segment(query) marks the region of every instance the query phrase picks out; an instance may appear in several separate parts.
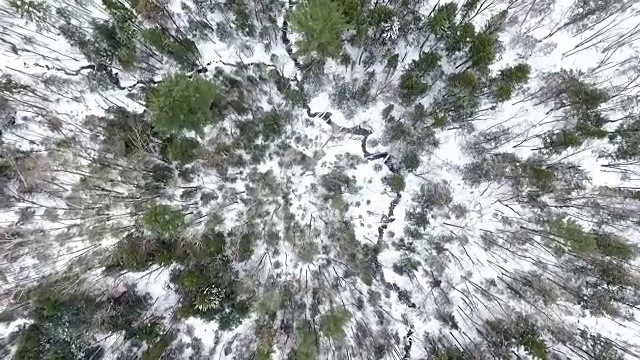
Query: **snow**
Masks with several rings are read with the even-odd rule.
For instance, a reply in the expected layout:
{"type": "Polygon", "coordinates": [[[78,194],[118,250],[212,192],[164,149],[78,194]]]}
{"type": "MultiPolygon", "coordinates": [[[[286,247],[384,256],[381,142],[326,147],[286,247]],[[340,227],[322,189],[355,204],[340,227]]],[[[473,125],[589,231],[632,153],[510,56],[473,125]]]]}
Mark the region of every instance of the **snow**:
{"type": "MultiPolygon", "coordinates": [[[[523,209],[514,205],[515,210],[504,205],[509,190],[499,184],[474,188],[464,183],[459,168],[472,160],[461,150],[468,137],[462,130],[445,130],[437,134],[441,144],[434,154],[425,156],[422,168],[416,172],[422,176],[408,175],[402,197],[385,232],[385,247],[379,258],[386,281],[413,292],[412,299],[418,306],[414,310],[401,303],[395,293],[381,301],[394,322],[388,326],[389,333],[406,334],[407,328],[402,319],[405,314],[416,331],[416,344],[424,333],[437,334],[445,330],[433,316],[439,307],[455,310],[464,333],[472,334],[474,325],[461,313],[466,311],[478,319],[487,318],[492,311],[502,311],[494,303],[491,308],[470,307],[464,298],[470,294],[481,296],[477,289],[468,290],[470,282],[480,284],[483,280],[500,278],[504,272],[524,271],[536,268],[531,262],[503,254],[499,260],[486,251],[479,238],[482,233],[500,230],[499,215],[510,216],[523,209]],[[451,234],[467,236],[470,242],[463,246],[447,246],[456,259],[449,262],[443,276],[443,286],[451,289],[451,305],[439,304],[429,278],[422,270],[412,279],[396,274],[391,267],[404,255],[388,243],[401,237],[407,224],[404,220],[412,195],[426,179],[436,181],[446,180],[451,187],[454,203],[465,205],[470,211],[464,219],[433,219],[430,231],[433,235],[451,234]]],[[[362,157],[360,137],[337,132],[318,118],[314,118],[306,128],[301,120],[290,131],[300,131],[313,140],[308,143],[290,145],[310,156],[318,156],[312,174],[298,168],[281,166],[276,159],[262,163],[256,170],[262,173],[272,171],[282,183],[289,184],[292,211],[301,223],[306,224],[319,215],[328,213],[311,189],[321,175],[329,173],[335,165],[340,165],[339,155],[350,154],[362,157]]],[[[360,243],[373,244],[377,241],[378,227],[395,196],[381,180],[391,173],[387,167],[376,170],[383,160],[363,161],[347,173],[356,178],[360,189],[356,194],[348,194],[343,197],[351,205],[344,216],[353,223],[356,238],[360,243]]],[[[545,41],[555,46],[550,52],[532,51],[525,59],[532,69],[530,88],[539,88],[539,74],[564,69],[580,69],[588,72],[602,60],[619,61],[636,54],[637,49],[630,47],[610,51],[594,45],[570,56],[572,49],[595,34],[599,27],[573,37],[566,29],[545,41]]],[[[514,147],[523,137],[541,133],[554,128],[547,114],[548,109],[515,98],[485,120],[474,123],[479,131],[500,125],[522,131],[522,136],[496,149],[512,152],[526,159],[540,143],[531,140],[524,146],[514,147]]],[[[272,52],[279,60],[274,64],[287,77],[299,76],[281,43],[268,53],[261,44],[242,39],[234,47],[219,41],[198,43],[204,61],[231,71],[234,63],[272,63],[272,52]]],[[[548,312],[557,314],[566,325],[598,332],[634,344],[639,344],[640,325],[630,322],[619,323],[609,318],[589,316],[573,305],[561,302],[548,312]]],[[[370,140],[381,138],[385,124],[379,115],[389,103],[382,97],[350,119],[330,105],[331,84],[309,101],[312,112],[332,112],[332,120],[339,128],[363,125],[373,131],[370,140]]],[[[86,64],[75,50],[61,41],[56,41],[55,51],[68,56],[49,62],[34,54],[18,56],[6,51],[1,54],[7,69],[18,69],[26,74],[20,78],[37,87],[39,85],[27,75],[41,75],[49,72],[35,64],[74,69],[86,64]]],[[[127,279],[135,279],[139,290],[150,294],[155,299],[154,312],[164,314],[177,304],[179,297],[169,289],[169,268],[127,275],[127,279]]],[[[60,96],[49,99],[56,113],[73,127],[88,114],[102,115],[108,103],[103,97],[81,91],[65,96],[82,98],[80,103],[60,96]]],[[[635,183],[603,168],[604,160],[596,157],[597,151],[608,148],[605,143],[590,142],[570,159],[588,171],[592,187],[604,185],[631,186],[635,183]]],[[[216,323],[190,317],[180,325],[194,327],[194,336],[201,339],[207,349],[215,349],[214,359],[224,358],[221,347],[234,336],[252,330],[254,318],[249,318],[231,332],[220,332],[216,323]]],[[[61,135],[53,134],[40,124],[30,123],[16,134],[8,133],[3,139],[24,149],[48,149],[42,138],[61,139],[61,135]]],[[[281,255],[272,259],[285,263],[282,269],[264,268],[294,280],[304,271],[321,272],[320,265],[328,259],[320,255],[312,265],[294,261],[295,245],[283,243],[281,255]]],[[[537,38],[543,38],[565,17],[569,2],[563,0],[544,21],[542,25],[530,33],[537,38]]],[[[516,48],[507,50],[493,67],[494,71],[524,61],[516,48]]],[[[246,209],[239,205],[225,209],[225,230],[239,226],[239,219],[246,209]]],[[[109,91],[105,97],[138,112],[143,109],[120,91],[109,91]]],[[[81,221],[64,220],[56,223],[43,221],[37,227],[55,236],[60,226],[77,224],[81,221]]],[[[75,251],[88,245],[79,240],[76,244],[59,247],[72,254],[48,271],[56,271],[66,266],[75,251]]],[[[212,189],[223,184],[216,175],[204,173],[194,183],[212,189]]],[[[621,83],[626,81],[615,67],[601,72],[598,77],[621,83]]],[[[620,34],[634,27],[637,19],[632,17],[625,20],[613,19],[620,34]]],[[[513,308],[534,311],[526,305],[495,294],[513,308]]],[[[409,49],[399,69],[418,57],[417,51],[409,49]]],[[[48,206],[62,206],[64,202],[35,198],[30,200],[48,206]]],[[[413,345],[411,359],[426,358],[421,346],[413,345]]],[[[76,184],[81,176],[69,174],[61,179],[65,184],[76,184]]],[[[375,319],[369,308],[351,321],[375,319]]],[[[243,191],[248,180],[242,179],[226,187],[243,191]]],[[[25,258],[17,266],[24,268],[34,267],[37,259],[25,258]]],[[[52,40],[32,29],[32,35],[45,44],[51,44],[52,40]]],[[[345,73],[339,65],[329,64],[327,73],[345,73]]],[[[511,30],[501,40],[510,45],[517,35],[511,30]]],[[[372,153],[395,150],[378,145],[367,149],[372,153]]],[[[364,72],[357,68],[346,73],[350,77],[360,78],[364,72]]],[[[118,239],[107,237],[100,245],[106,249],[118,239]]],[[[18,215],[2,213],[3,221],[14,222],[18,215]]],[[[349,299],[354,296],[348,289],[340,294],[340,299],[349,299]]],[[[186,18],[178,3],[174,2],[173,11],[186,18]]],[[[18,325],[0,329],[2,338],[18,325]]],[[[93,152],[88,136],[84,133],[82,142],[93,152]]],[[[112,215],[127,215],[127,209],[116,209],[112,215]]],[[[426,251],[431,244],[416,244],[421,251],[426,251]]],[[[21,115],[32,116],[32,109],[23,109],[21,115]]],[[[87,161],[74,158],[79,169],[87,161]]],[[[369,289],[358,282],[358,289],[364,293],[369,289]]],[[[123,84],[135,83],[136,79],[123,79],[123,84]]],[[[332,239],[317,239],[330,245],[332,239]]],[[[422,101],[427,106],[433,99],[428,98],[422,101]]],[[[482,24],[486,19],[479,16],[477,23],[482,24]]],[[[295,116],[306,117],[301,109],[295,116]]],[[[178,206],[179,200],[166,200],[178,206]]],[[[549,255],[539,254],[540,258],[549,259],[549,255]]],[[[203,223],[194,232],[203,231],[203,223]]],[[[170,198],[178,199],[177,190],[170,198]]],[[[32,273],[29,278],[44,274],[32,273]]],[[[374,69],[381,74],[381,66],[374,69]]],[[[210,207],[221,206],[220,201],[210,207]]],[[[277,99],[279,94],[269,94],[277,99]]]]}

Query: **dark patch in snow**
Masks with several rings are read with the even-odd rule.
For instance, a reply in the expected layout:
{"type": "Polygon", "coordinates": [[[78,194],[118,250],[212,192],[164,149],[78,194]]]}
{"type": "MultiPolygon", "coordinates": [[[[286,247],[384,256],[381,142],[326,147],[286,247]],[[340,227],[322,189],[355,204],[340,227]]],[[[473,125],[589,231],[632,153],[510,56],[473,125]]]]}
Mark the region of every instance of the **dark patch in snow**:
{"type": "MultiPolygon", "coordinates": [[[[367,150],[366,145],[368,138],[373,132],[364,128],[359,125],[351,128],[341,127],[333,122],[331,118],[332,113],[328,112],[313,112],[307,102],[304,105],[308,118],[320,118],[328,125],[340,132],[358,136],[362,136],[361,143],[361,148],[364,158],[369,161],[384,159],[383,162],[391,172],[395,174],[399,173],[399,168],[395,166],[391,156],[388,152],[383,152],[372,154],[367,150]]],[[[395,197],[391,202],[387,214],[382,215],[381,224],[378,228],[378,241],[375,247],[381,247],[383,242],[384,232],[388,228],[388,224],[394,221],[394,212],[402,197],[401,192],[396,192],[395,197]]],[[[304,69],[300,61],[294,55],[291,42],[288,35],[288,23],[286,19],[283,21],[281,38],[285,46],[286,52],[292,60],[297,70],[302,72],[304,69]]],[[[406,337],[403,360],[409,360],[413,340],[414,328],[411,324],[406,337]]],[[[296,77],[295,81],[299,91],[304,92],[304,82],[296,77]]],[[[416,304],[409,301],[406,305],[410,308],[416,308],[416,304]]],[[[295,2],[293,1],[289,1],[289,9],[293,9],[295,2]]],[[[391,286],[397,291],[400,291],[399,287],[395,283],[391,286]]]]}

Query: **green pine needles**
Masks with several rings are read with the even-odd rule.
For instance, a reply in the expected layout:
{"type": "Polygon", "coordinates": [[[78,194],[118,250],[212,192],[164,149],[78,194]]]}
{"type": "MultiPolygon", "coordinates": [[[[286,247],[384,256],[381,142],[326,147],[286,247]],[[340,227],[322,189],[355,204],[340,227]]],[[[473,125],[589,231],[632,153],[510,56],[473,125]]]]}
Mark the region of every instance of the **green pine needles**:
{"type": "Polygon", "coordinates": [[[321,58],[338,58],[342,51],[343,47],[341,39],[342,32],[347,29],[347,18],[343,15],[341,7],[335,2],[327,0],[307,0],[300,3],[291,16],[291,24],[294,31],[302,35],[302,39],[297,42],[298,50],[298,54],[304,57],[315,55],[321,58]]]}
{"type": "Polygon", "coordinates": [[[205,127],[217,120],[214,116],[210,107],[217,94],[217,88],[215,84],[205,78],[198,76],[191,77],[182,73],[169,75],[159,84],[148,92],[146,98],[147,107],[151,113],[156,129],[164,135],[179,134],[185,130],[193,131],[202,136],[205,127]]]}

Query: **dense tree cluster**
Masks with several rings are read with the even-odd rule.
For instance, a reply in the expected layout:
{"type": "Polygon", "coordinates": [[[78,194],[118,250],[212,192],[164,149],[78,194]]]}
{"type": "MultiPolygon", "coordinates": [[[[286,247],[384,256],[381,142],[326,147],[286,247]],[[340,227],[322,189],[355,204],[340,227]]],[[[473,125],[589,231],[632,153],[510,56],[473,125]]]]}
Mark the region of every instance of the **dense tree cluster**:
{"type": "Polygon", "coordinates": [[[12,0],[0,6],[0,57],[6,65],[0,76],[0,356],[15,360],[324,359],[618,359],[640,357],[639,344],[634,340],[640,303],[639,238],[640,188],[636,185],[640,155],[638,105],[639,69],[634,48],[640,30],[632,20],[639,9],[635,0],[568,1],[502,1],[228,0],[214,1],[131,0],[69,1],[12,0]]]}

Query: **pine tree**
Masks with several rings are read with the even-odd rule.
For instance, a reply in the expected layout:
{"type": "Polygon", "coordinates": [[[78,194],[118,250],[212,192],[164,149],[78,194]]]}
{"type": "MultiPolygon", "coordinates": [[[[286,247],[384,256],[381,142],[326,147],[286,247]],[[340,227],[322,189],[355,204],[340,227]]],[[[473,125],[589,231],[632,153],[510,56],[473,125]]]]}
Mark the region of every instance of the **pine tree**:
{"type": "Polygon", "coordinates": [[[170,237],[179,235],[186,225],[183,213],[179,209],[174,209],[168,205],[153,205],[146,210],[143,216],[143,222],[146,228],[153,234],[165,237],[170,237]]]}
{"type": "Polygon", "coordinates": [[[159,84],[147,92],[146,101],[154,123],[157,130],[165,135],[175,134],[180,135],[184,130],[194,131],[199,135],[203,134],[204,127],[213,123],[217,120],[210,108],[213,102],[219,96],[215,85],[210,81],[199,76],[190,77],[179,73],[168,76],[159,84]]]}
{"type": "Polygon", "coordinates": [[[526,83],[529,79],[529,75],[531,70],[529,65],[525,64],[518,64],[518,65],[500,70],[495,80],[494,91],[494,96],[498,102],[503,102],[511,99],[515,90],[520,86],[526,83]]]}
{"type": "Polygon", "coordinates": [[[339,5],[335,2],[327,0],[306,0],[299,3],[294,11],[291,15],[291,20],[292,30],[301,34],[302,38],[297,44],[298,48],[297,53],[304,57],[317,56],[321,59],[330,58],[339,58],[343,47],[341,37],[343,32],[347,27],[347,23],[348,19],[343,14],[339,5]]]}

